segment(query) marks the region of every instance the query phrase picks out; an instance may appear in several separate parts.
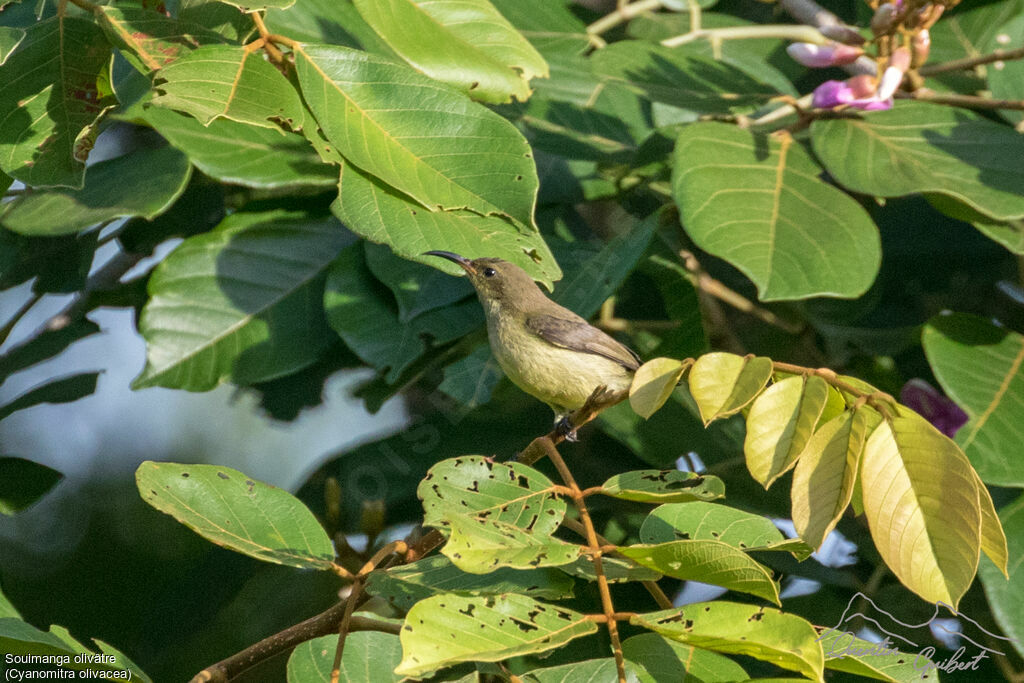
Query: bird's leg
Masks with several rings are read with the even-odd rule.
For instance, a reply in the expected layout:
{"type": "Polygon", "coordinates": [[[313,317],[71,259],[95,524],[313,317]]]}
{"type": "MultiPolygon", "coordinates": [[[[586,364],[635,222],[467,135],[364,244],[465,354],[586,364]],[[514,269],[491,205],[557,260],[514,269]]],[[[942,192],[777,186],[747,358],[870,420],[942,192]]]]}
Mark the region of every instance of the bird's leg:
{"type": "Polygon", "coordinates": [[[556,433],[567,441],[572,442],[577,442],[578,440],[577,430],[570,418],[570,415],[564,415],[560,419],[556,418],[555,429],[556,433]]]}

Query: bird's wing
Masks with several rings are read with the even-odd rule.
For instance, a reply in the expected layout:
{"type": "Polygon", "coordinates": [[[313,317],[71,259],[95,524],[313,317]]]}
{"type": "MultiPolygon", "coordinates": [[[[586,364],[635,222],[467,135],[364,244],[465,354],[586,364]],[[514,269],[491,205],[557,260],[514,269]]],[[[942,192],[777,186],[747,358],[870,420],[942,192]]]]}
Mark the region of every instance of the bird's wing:
{"type": "Polygon", "coordinates": [[[640,365],[640,360],[637,354],[602,331],[592,326],[582,319],[574,320],[543,314],[538,314],[527,317],[526,324],[528,329],[550,343],[563,348],[599,355],[613,361],[630,370],[636,370],[640,365]]]}

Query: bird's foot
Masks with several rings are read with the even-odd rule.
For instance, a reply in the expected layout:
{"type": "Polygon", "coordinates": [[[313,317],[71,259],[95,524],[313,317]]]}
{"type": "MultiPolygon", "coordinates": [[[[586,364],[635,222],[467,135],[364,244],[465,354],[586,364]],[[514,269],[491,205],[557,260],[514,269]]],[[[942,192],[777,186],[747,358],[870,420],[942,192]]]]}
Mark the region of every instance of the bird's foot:
{"type": "Polygon", "coordinates": [[[572,442],[578,442],[577,428],[572,422],[569,416],[565,416],[557,421],[555,427],[556,434],[562,437],[567,441],[572,442]]]}

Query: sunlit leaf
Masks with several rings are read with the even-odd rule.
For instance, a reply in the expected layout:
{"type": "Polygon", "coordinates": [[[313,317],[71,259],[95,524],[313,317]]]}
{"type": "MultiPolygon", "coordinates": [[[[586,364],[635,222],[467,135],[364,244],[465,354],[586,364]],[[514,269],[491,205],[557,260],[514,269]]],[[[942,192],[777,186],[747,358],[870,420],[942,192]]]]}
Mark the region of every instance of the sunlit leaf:
{"type": "Polygon", "coordinates": [[[979,495],[969,462],[957,446],[923,419],[908,409],[902,407],[900,415],[884,421],[876,428],[867,441],[860,471],[864,509],[875,545],[885,562],[903,584],[929,602],[941,601],[955,607],[973,580],[979,557],[981,518],[979,495]]]}
{"type": "Polygon", "coordinates": [[[355,0],[355,5],[365,20],[411,65],[431,77],[454,86],[478,100],[493,103],[509,102],[513,98],[524,102],[529,96],[529,81],[535,77],[547,77],[547,63],[528,41],[486,0],[444,0],[429,2],[422,0],[355,0]]]}
{"type": "Polygon", "coordinates": [[[122,217],[140,216],[150,220],[168,209],[184,190],[191,175],[191,167],[187,157],[171,146],[153,149],[142,148],[119,157],[94,164],[87,169],[84,187],[79,190],[54,190],[21,196],[7,206],[0,219],[6,228],[22,234],[37,236],[48,236],[74,233],[101,222],[122,217]]]}
{"type": "MultiPolygon", "coordinates": [[[[985,66],[988,84],[994,99],[1014,101],[1024,100],[1024,63],[1018,58],[995,62],[985,66]]],[[[1024,5],[1019,14],[1008,22],[1000,24],[983,52],[988,55],[996,50],[1014,51],[1024,48],[1024,5]]],[[[999,113],[1008,120],[1019,123],[1024,117],[1024,113],[1018,110],[998,109],[999,113]]]]}
{"type": "MultiPolygon", "coordinates": [[[[44,465],[18,457],[0,456],[0,514],[12,515],[30,506],[43,496],[65,476],[58,471],[44,465]]],[[[0,593],[0,618],[7,616],[17,616],[17,614],[5,614],[4,605],[5,599],[0,593]]]]}
{"type": "Polygon", "coordinates": [[[96,23],[76,17],[51,17],[28,27],[24,37],[0,68],[0,118],[5,133],[0,139],[0,169],[13,178],[31,186],[82,187],[87,151],[75,149],[78,136],[96,120],[101,110],[96,79],[109,60],[110,49],[96,23]]]}
{"type": "MultiPolygon", "coordinates": [[[[337,679],[346,683],[397,683],[405,678],[392,672],[401,660],[401,645],[398,636],[374,631],[358,631],[347,634],[337,679]]],[[[330,683],[339,636],[331,634],[303,642],[293,650],[288,659],[287,668],[287,683],[330,683]]]]}
{"type": "Polygon", "coordinates": [[[334,551],[330,540],[309,509],[288,492],[250,478],[236,470],[215,465],[192,465],[146,461],[136,470],[136,483],[143,499],[155,508],[173,517],[213,543],[264,561],[295,567],[328,570],[332,567],[334,551]]]}
{"type": "Polygon", "coordinates": [[[661,505],[650,513],[641,527],[640,538],[644,543],[662,543],[682,539],[699,539],[719,541],[740,549],[747,550],[774,545],[786,539],[769,518],[724,505],[698,501],[661,505]]]}
{"type": "Polygon", "coordinates": [[[662,406],[667,401],[683,374],[690,364],[686,362],[668,358],[656,358],[644,363],[636,372],[629,393],[630,404],[634,411],[643,417],[648,418],[662,406]]]}
{"type": "Polygon", "coordinates": [[[122,4],[116,7],[100,5],[98,13],[99,24],[112,42],[122,49],[122,53],[137,70],[148,75],[203,44],[226,42],[224,37],[202,26],[179,21],[154,10],[122,4]]]}
{"type": "Polygon", "coordinates": [[[949,397],[968,413],[971,419],[956,435],[956,439],[983,480],[992,484],[1007,486],[1024,486],[1024,463],[1019,456],[1018,446],[1024,438],[1021,428],[1024,421],[1024,337],[981,318],[965,314],[933,316],[922,332],[922,345],[936,378],[949,397]]]}
{"type": "Polygon", "coordinates": [[[598,626],[579,612],[545,604],[524,596],[509,594],[495,597],[467,597],[452,595],[438,595],[419,602],[408,612],[401,634],[403,658],[395,673],[407,676],[420,676],[460,661],[499,661],[510,657],[555,649],[576,638],[594,633],[598,626]]]}
{"type": "Polygon", "coordinates": [[[754,400],[747,415],[747,427],[744,449],[747,467],[753,478],[767,488],[779,477],[793,466],[810,439],[827,400],[828,384],[820,377],[814,375],[807,377],[791,377],[775,383],[754,400]]]}
{"type": "Polygon", "coordinates": [[[474,517],[452,516],[444,521],[449,538],[440,551],[459,569],[474,574],[484,574],[503,568],[525,570],[543,567],[555,567],[568,564],[579,558],[583,550],[581,546],[564,542],[547,534],[480,515],[474,517]]]}
{"type": "Polygon", "coordinates": [[[814,121],[811,127],[812,139],[816,154],[839,183],[853,191],[884,197],[894,197],[915,193],[930,192],[948,195],[993,218],[1000,220],[1024,217],[1024,169],[1018,161],[1024,156],[1024,138],[1008,126],[995,123],[969,110],[913,102],[899,103],[891,111],[875,112],[865,117],[814,121]]]}
{"type": "MultiPolygon", "coordinates": [[[[588,683],[606,680],[611,681],[617,678],[616,661],[611,657],[605,657],[532,670],[520,678],[527,683],[588,683]]],[[[627,675],[632,674],[631,665],[627,663],[627,675]]]]}
{"type": "Polygon", "coordinates": [[[264,381],[294,372],[314,362],[319,352],[330,340],[321,310],[323,273],[348,239],[335,219],[314,219],[302,213],[275,211],[263,213],[234,213],[213,231],[187,239],[156,267],[147,285],[150,297],[141,314],[139,328],[147,343],[147,364],[132,387],[163,386],[205,392],[227,379],[240,384],[264,381]]]}
{"type": "Polygon", "coordinates": [[[760,298],[765,301],[803,298],[818,295],[853,297],[863,294],[874,280],[880,266],[881,250],[878,231],[867,212],[853,199],[821,179],[822,170],[800,144],[789,137],[757,135],[734,126],[715,122],[705,122],[686,126],[677,138],[674,155],[673,193],[681,213],[681,223],[699,247],[735,265],[757,285],[760,298]]]}
{"type": "Polygon", "coordinates": [[[303,94],[324,133],[348,161],[423,204],[426,210],[467,209],[486,215],[508,216],[527,235],[535,233],[533,215],[538,181],[529,145],[511,123],[461,94],[409,68],[346,48],[323,45],[305,45],[295,54],[296,67],[303,94]]]}
{"type": "Polygon", "coordinates": [[[867,412],[862,409],[843,413],[822,425],[810,439],[795,468],[791,491],[792,517],[797,534],[813,548],[819,548],[824,539],[835,526],[851,501],[860,458],[868,435],[867,412]]]}
{"type": "Polygon", "coordinates": [[[718,477],[674,470],[639,470],[613,476],[601,486],[601,493],[620,499],[652,503],[678,503],[699,500],[708,501],[723,497],[725,493],[724,483],[718,477]]]}
{"type": "Polygon", "coordinates": [[[813,680],[823,681],[823,656],[821,647],[816,641],[818,635],[810,623],[797,616],[783,613],[776,609],[721,601],[694,604],[649,614],[639,614],[630,619],[632,623],[678,641],[722,653],[747,655],[802,674],[813,680]]]}
{"type": "Polygon", "coordinates": [[[702,419],[707,424],[716,419],[726,417],[739,411],[754,399],[764,388],[772,373],[774,363],[767,357],[745,357],[723,352],[714,352],[700,356],[691,368],[689,374],[689,385],[690,391],[699,408],[702,419]]]}
{"type": "Polygon", "coordinates": [[[825,657],[825,668],[854,674],[861,677],[898,683],[914,680],[920,680],[929,667],[935,664],[921,652],[901,652],[891,644],[887,645],[858,638],[851,632],[840,632],[833,629],[827,629],[821,633],[820,641],[825,657]]]}
{"type": "Polygon", "coordinates": [[[685,580],[695,580],[758,596],[780,605],[777,583],[772,579],[772,571],[732,545],[715,540],[679,540],[655,545],[635,545],[619,547],[618,552],[635,562],[669,576],[685,580]]]}
{"type": "Polygon", "coordinates": [[[22,41],[26,34],[25,29],[16,27],[0,26],[0,65],[2,65],[22,41]]]}
{"type": "Polygon", "coordinates": [[[304,109],[296,90],[278,70],[264,59],[261,52],[247,49],[239,46],[209,45],[201,47],[161,68],[155,75],[157,95],[151,104],[189,113],[205,125],[217,118],[225,118],[239,122],[277,129],[277,122],[283,123],[293,130],[301,128],[304,118],[304,109]]]}
{"type": "MultiPolygon", "coordinates": [[[[603,555],[602,560],[602,573],[609,583],[621,583],[651,581],[656,581],[662,578],[662,574],[655,570],[642,566],[631,560],[613,555],[603,555]]],[[[567,574],[593,582],[598,581],[593,561],[589,556],[583,555],[573,562],[565,565],[560,565],[557,569],[567,574]]]]}

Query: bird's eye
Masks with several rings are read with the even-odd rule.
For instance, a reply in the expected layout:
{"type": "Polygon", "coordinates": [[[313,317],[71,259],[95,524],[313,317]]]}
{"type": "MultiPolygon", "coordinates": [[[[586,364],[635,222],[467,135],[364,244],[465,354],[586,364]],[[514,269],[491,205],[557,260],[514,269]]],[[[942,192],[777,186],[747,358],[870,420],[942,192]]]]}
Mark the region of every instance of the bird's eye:
{"type": "Polygon", "coordinates": [[[496,270],[488,267],[488,268],[484,269],[483,274],[485,277],[490,278],[496,275],[496,270]]]}

